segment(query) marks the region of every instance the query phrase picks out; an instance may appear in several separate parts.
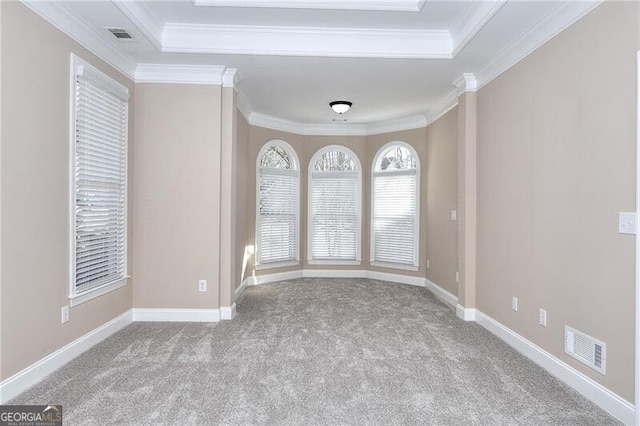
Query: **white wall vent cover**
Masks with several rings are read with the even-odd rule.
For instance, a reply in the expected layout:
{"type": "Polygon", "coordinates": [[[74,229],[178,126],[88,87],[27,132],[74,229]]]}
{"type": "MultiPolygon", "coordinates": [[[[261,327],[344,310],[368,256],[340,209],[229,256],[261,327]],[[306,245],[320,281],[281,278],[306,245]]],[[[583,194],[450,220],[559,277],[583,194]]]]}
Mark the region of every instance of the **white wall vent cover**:
{"type": "Polygon", "coordinates": [[[599,372],[605,375],[606,355],[606,344],[572,328],[565,325],[565,352],[571,356],[599,372]]]}

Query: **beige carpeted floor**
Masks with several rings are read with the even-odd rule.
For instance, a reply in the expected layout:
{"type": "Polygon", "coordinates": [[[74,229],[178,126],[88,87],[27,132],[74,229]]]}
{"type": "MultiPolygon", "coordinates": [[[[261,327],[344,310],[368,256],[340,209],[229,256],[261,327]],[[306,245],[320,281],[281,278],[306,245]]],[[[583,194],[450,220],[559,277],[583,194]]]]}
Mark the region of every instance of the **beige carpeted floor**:
{"type": "Polygon", "coordinates": [[[217,324],[181,323],[134,323],[85,353],[10,403],[63,404],[66,425],[162,424],[307,425],[603,425],[618,424],[613,418],[516,352],[476,324],[463,321],[425,289],[364,279],[303,279],[248,288],[234,320],[217,324]]]}

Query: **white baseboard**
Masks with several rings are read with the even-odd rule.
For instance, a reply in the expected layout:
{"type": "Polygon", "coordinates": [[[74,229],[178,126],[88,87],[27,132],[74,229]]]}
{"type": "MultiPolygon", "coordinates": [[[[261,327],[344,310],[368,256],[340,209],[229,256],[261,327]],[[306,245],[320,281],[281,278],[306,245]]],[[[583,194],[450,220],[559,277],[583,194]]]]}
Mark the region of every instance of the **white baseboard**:
{"type": "Polygon", "coordinates": [[[339,270],[317,269],[305,269],[301,271],[303,276],[303,277],[310,278],[364,278],[367,271],[363,270],[339,270]]]}
{"type": "Polygon", "coordinates": [[[261,275],[249,277],[247,278],[249,286],[265,284],[276,282],[289,280],[303,277],[303,270],[294,270],[296,271],[291,271],[261,275]]]}
{"type": "Polygon", "coordinates": [[[564,382],[600,407],[627,425],[635,424],[635,412],[634,405],[624,399],[580,372],[556,357],[482,312],[474,309],[475,319],[479,324],[556,377],[564,382]]]}
{"type": "Polygon", "coordinates": [[[366,278],[384,281],[404,284],[426,288],[427,286],[427,279],[423,277],[418,277],[398,274],[381,272],[375,271],[361,271],[365,273],[364,274],[363,278],[366,278]]]}
{"type": "Polygon", "coordinates": [[[458,297],[450,293],[441,287],[434,283],[428,279],[426,279],[427,286],[426,284],[427,289],[431,291],[437,298],[454,309],[456,309],[458,304],[458,297]]]}
{"type": "Polygon", "coordinates": [[[253,277],[247,277],[242,282],[240,286],[235,290],[235,296],[234,300],[237,302],[240,301],[245,291],[253,277]]]}
{"type": "Polygon", "coordinates": [[[93,346],[130,324],[133,319],[131,310],[130,310],[77,339],[40,360],[23,370],[8,378],[0,383],[0,404],[4,404],[8,401],[42,380],[47,376],[93,346]]]}
{"type": "Polygon", "coordinates": [[[476,309],[470,308],[466,308],[463,306],[457,303],[456,308],[456,314],[457,316],[465,321],[476,321],[476,316],[477,312],[476,309]]]}
{"type": "Polygon", "coordinates": [[[154,322],[219,322],[221,317],[220,309],[180,309],[148,308],[133,308],[133,321],[154,322]]]}
{"type": "Polygon", "coordinates": [[[236,299],[243,293],[247,286],[265,284],[299,278],[366,278],[411,285],[422,287],[427,287],[427,282],[426,278],[374,271],[362,270],[339,270],[317,269],[305,269],[301,270],[292,271],[248,277],[236,291],[236,299]]]}
{"type": "Polygon", "coordinates": [[[236,304],[234,303],[229,307],[221,307],[220,310],[220,316],[221,320],[229,320],[233,319],[236,315],[236,304]]]}

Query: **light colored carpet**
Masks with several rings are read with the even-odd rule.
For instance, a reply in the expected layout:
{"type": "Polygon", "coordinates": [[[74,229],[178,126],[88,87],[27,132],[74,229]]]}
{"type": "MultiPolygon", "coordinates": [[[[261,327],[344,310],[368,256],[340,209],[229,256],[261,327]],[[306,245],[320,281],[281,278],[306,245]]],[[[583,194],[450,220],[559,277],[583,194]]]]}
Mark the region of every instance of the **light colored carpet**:
{"type": "Polygon", "coordinates": [[[476,324],[464,322],[425,289],[364,279],[304,279],[249,288],[238,308],[238,318],[215,325],[192,323],[135,323],[91,349],[10,403],[63,404],[66,425],[148,424],[335,425],[379,424],[384,425],[598,425],[619,424],[611,417],[476,324]]]}

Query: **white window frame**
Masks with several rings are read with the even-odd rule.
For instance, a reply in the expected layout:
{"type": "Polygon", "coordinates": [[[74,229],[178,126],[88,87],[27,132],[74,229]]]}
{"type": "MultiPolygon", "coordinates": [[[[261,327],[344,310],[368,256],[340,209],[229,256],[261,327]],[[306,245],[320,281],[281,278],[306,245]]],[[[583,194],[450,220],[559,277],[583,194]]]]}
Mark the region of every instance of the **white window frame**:
{"type": "Polygon", "coordinates": [[[419,227],[420,219],[420,201],[421,197],[420,188],[420,178],[421,174],[420,165],[420,159],[415,149],[410,144],[400,141],[393,141],[384,145],[379,149],[374,157],[371,170],[371,186],[370,237],[370,264],[374,266],[392,269],[415,271],[419,271],[419,251],[420,231],[419,227]],[[383,154],[393,146],[400,146],[406,148],[414,157],[416,161],[415,175],[416,177],[416,201],[415,218],[414,222],[415,230],[413,261],[412,265],[379,261],[375,260],[375,231],[374,227],[375,213],[374,209],[375,201],[375,177],[380,174],[407,174],[407,170],[393,171],[381,171],[377,170],[382,159],[383,154]]]}
{"type": "Polygon", "coordinates": [[[300,264],[300,190],[301,186],[300,181],[300,163],[296,152],[292,146],[283,140],[277,139],[269,141],[263,145],[258,154],[256,160],[256,189],[255,232],[254,245],[255,249],[254,260],[254,269],[259,270],[296,266],[300,264]],[[260,215],[260,165],[262,157],[268,148],[275,145],[281,147],[288,153],[297,173],[297,184],[298,196],[296,200],[296,226],[297,230],[296,234],[297,260],[277,262],[272,262],[264,264],[260,264],[260,247],[259,243],[260,215]]]}
{"type": "Polygon", "coordinates": [[[129,277],[128,270],[128,149],[129,89],[113,79],[76,55],[71,54],[70,90],[70,125],[69,182],[70,194],[69,199],[70,237],[69,246],[70,258],[69,303],[71,307],[75,306],[127,285],[129,277]],[[76,151],[76,77],[87,73],[99,84],[126,102],[125,110],[124,161],[124,249],[123,253],[124,259],[124,270],[122,275],[116,279],[81,292],[77,292],[76,281],[76,190],[75,173],[76,151]]]}
{"type": "MultiPolygon", "coordinates": [[[[344,265],[360,265],[362,260],[361,250],[362,218],[362,167],[358,156],[350,149],[341,145],[329,145],[318,150],[311,159],[308,167],[308,171],[307,230],[307,263],[310,265],[333,265],[337,266],[344,265]],[[312,208],[312,195],[313,175],[315,171],[315,164],[320,157],[327,152],[336,150],[343,151],[354,161],[355,169],[357,176],[357,185],[358,191],[356,203],[356,260],[344,260],[314,259],[312,256],[312,239],[313,231],[312,208]]],[[[339,172],[319,172],[322,173],[341,173],[339,172]]]]}

